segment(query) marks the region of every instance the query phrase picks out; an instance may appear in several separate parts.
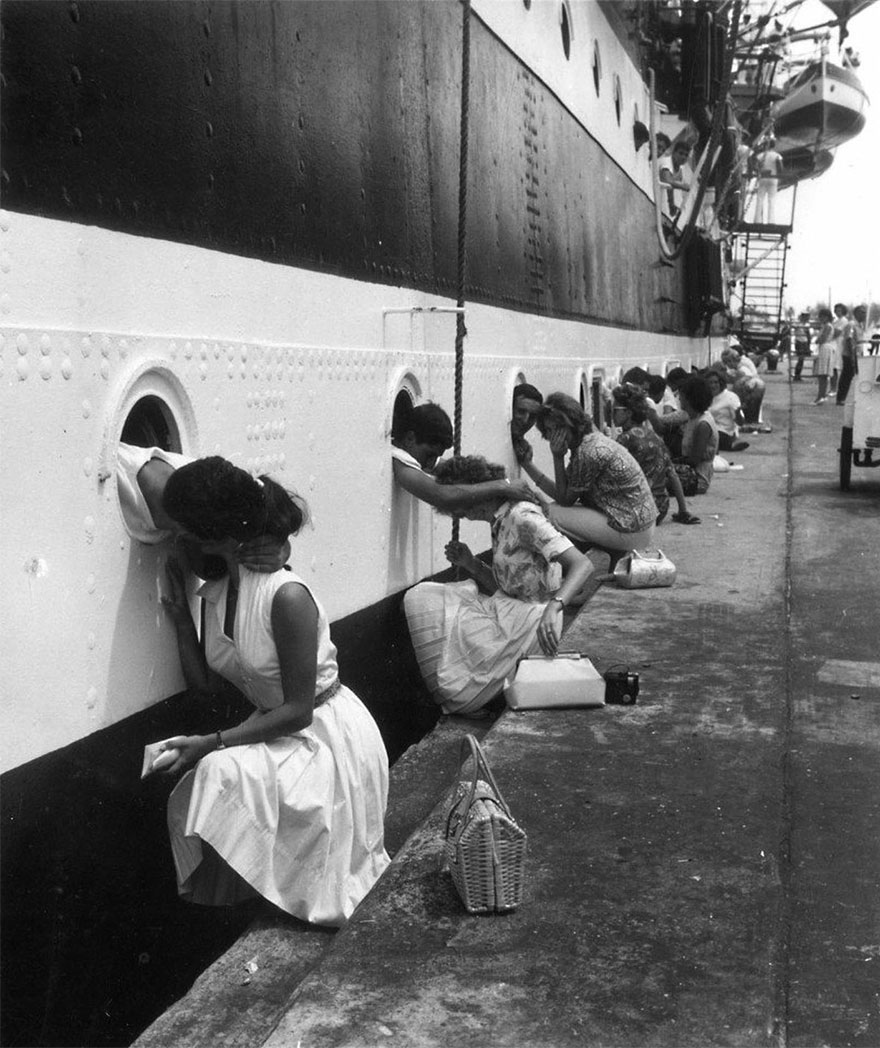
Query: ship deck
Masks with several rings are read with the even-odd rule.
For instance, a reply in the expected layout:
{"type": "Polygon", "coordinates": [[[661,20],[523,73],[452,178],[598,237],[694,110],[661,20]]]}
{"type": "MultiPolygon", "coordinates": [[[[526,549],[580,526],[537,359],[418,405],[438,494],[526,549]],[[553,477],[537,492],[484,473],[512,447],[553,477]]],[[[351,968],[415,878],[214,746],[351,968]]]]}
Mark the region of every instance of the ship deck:
{"type": "Polygon", "coordinates": [[[135,1043],[142,1048],[164,1045],[371,1046],[762,1045],[880,1045],[876,991],[880,949],[880,840],[876,831],[880,792],[880,685],[876,611],[880,604],[879,470],[854,469],[851,491],[838,491],[837,462],[842,408],[812,405],[813,383],[790,384],[782,372],[766,376],[769,435],[749,435],[750,449],[732,457],[743,470],[717,475],[708,494],[691,502],[702,526],[662,525],[659,543],[679,568],[673,588],[630,592],[603,585],[567,627],[566,647],[587,651],[601,670],[620,662],[641,674],[637,706],[504,714],[493,724],[446,719],[394,766],[388,832],[394,863],[345,928],[336,935],[266,915],[135,1043]],[[530,837],[525,899],[516,913],[495,917],[468,916],[438,865],[444,806],[462,733],[475,725],[506,799],[530,837]]]}

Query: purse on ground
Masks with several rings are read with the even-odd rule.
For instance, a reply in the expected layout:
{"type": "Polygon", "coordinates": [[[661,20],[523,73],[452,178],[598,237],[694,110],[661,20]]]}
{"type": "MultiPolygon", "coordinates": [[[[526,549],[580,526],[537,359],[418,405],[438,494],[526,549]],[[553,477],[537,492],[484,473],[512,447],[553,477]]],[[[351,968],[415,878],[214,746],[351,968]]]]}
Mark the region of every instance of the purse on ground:
{"type": "Polygon", "coordinates": [[[515,909],[521,901],[527,840],[525,832],[515,821],[498,788],[479,742],[470,733],[462,741],[459,776],[447,816],[444,846],[445,859],[457,891],[469,913],[503,913],[515,909]],[[469,755],[473,758],[473,772],[470,779],[459,778],[469,755]]]}
{"type": "Polygon", "coordinates": [[[605,681],[588,658],[578,653],[565,653],[554,656],[530,655],[522,658],[512,679],[505,683],[505,699],[509,708],[516,710],[562,707],[596,707],[605,705],[605,681]]]}
{"type": "Polygon", "coordinates": [[[672,586],[676,576],[676,569],[674,564],[660,549],[643,553],[633,551],[622,558],[615,567],[613,573],[615,582],[618,586],[628,589],[662,587],[672,586]]]}

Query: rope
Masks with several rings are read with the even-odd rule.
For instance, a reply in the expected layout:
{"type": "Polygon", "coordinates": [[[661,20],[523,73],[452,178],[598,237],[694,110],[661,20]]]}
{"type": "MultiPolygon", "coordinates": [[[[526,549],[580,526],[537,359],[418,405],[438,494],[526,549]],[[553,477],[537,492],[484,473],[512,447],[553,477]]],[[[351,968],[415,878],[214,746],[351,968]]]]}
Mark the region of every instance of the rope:
{"type": "MultiPolygon", "coordinates": [[[[470,29],[470,0],[462,0],[462,63],[460,141],[458,235],[457,280],[457,307],[462,311],[465,301],[466,259],[467,178],[468,172],[470,29]]],[[[456,320],[454,387],[453,454],[460,454],[461,446],[464,340],[467,333],[463,312],[457,312],[456,320]]],[[[452,539],[457,542],[459,535],[459,520],[453,517],[452,526],[452,539]]]]}

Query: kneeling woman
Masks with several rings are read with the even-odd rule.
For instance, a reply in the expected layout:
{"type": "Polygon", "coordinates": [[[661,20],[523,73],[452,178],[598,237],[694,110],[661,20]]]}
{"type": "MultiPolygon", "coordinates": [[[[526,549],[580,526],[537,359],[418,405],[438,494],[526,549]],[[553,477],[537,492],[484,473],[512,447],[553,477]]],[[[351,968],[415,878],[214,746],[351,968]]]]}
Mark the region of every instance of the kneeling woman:
{"type": "Polygon", "coordinates": [[[551,480],[537,469],[525,467],[540,489],[556,501],[548,510],[551,521],[563,532],[577,541],[602,548],[612,554],[612,564],[622,552],[647,548],[652,543],[658,510],[643,471],[630,453],[613,440],[594,430],[592,421],[574,399],[562,393],[553,393],[548,396],[538,416],[537,425],[543,437],[549,441],[554,463],[555,480],[551,480]]]}
{"type": "MultiPolygon", "coordinates": [[[[499,693],[522,655],[540,650],[551,656],[557,651],[562,632],[562,609],[578,596],[593,569],[590,561],[553,527],[536,504],[524,501],[510,502],[496,496],[463,511],[465,517],[490,523],[492,536],[492,567],[480,561],[464,543],[450,542],[446,548],[447,558],[476,579],[447,584],[423,582],[410,589],[404,597],[404,608],[421,673],[432,695],[446,713],[469,715],[478,710],[499,693]]],[[[457,456],[439,463],[434,475],[439,484],[470,485],[504,478],[504,467],[488,463],[479,456],[457,456]]]]}
{"type": "Polygon", "coordinates": [[[168,801],[168,820],[180,894],[198,904],[228,905],[256,892],[292,916],[315,923],[339,926],[346,920],[389,863],[383,844],[388,777],[387,753],[374,721],[359,699],[339,681],[327,616],[306,583],[287,570],[261,575],[242,566],[234,555],[239,544],[266,535],[282,542],[302,526],[305,508],[269,477],[255,478],[220,457],[209,457],[181,467],[168,478],[162,498],[165,513],[199,543],[202,553],[223,556],[228,574],[201,587],[199,594],[206,604],[204,657],[187,602],[182,569],[173,561],[169,566],[170,595],[162,601],[176,624],[182,665],[190,689],[203,694],[211,693],[210,667],[238,687],[256,709],[240,726],[210,734],[174,737],[165,744],[181,753],[169,772],[186,771],[168,801]]]}

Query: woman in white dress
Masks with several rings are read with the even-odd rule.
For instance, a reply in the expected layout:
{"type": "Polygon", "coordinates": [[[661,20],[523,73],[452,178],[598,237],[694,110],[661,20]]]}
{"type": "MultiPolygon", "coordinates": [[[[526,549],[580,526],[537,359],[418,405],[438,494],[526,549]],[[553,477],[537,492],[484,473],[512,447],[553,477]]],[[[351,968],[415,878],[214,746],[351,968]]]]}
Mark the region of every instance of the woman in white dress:
{"type": "Polygon", "coordinates": [[[829,378],[836,366],[836,348],[832,313],[829,309],[823,308],[818,310],[818,319],[821,326],[817,339],[818,349],[814,372],[818,378],[818,386],[817,395],[813,405],[821,404],[827,399],[829,378]]]}
{"type": "Polygon", "coordinates": [[[343,924],[389,863],[383,844],[388,778],[387,754],[375,723],[356,695],[340,683],[327,617],[308,585],[292,572],[257,573],[241,565],[234,556],[239,545],[262,535],[282,540],[301,528],[305,508],[269,477],[255,478],[223,459],[211,456],[181,467],[168,477],[161,500],[165,511],[206,553],[225,559],[227,575],[204,584],[198,592],[206,606],[203,656],[185,594],[183,570],[174,560],[168,566],[170,593],[162,602],[175,621],[183,670],[190,688],[201,694],[212,693],[211,669],[236,685],[256,708],[239,726],[203,735],[176,736],[164,744],[179,753],[168,773],[186,772],[168,801],[168,823],[180,894],[197,904],[228,905],[255,892],[286,912],[305,921],[329,925],[343,924]]]}
{"type": "MultiPolygon", "coordinates": [[[[447,560],[465,570],[474,578],[454,583],[423,582],[410,589],[404,597],[404,607],[420,671],[431,693],[446,713],[471,715],[497,696],[522,655],[540,650],[549,655],[556,653],[562,633],[562,608],[576,600],[593,569],[592,562],[553,526],[536,503],[524,501],[508,502],[504,497],[494,496],[461,512],[465,518],[490,523],[492,532],[492,567],[477,558],[464,543],[453,541],[446,546],[447,560]]],[[[474,485],[502,479],[505,469],[478,456],[456,456],[439,463],[434,475],[440,485],[474,485]]]]}

